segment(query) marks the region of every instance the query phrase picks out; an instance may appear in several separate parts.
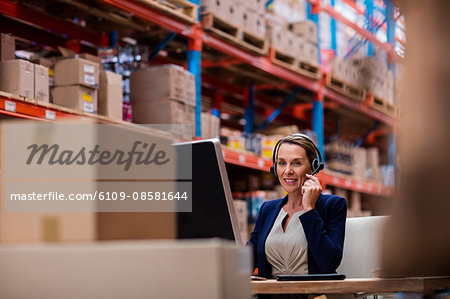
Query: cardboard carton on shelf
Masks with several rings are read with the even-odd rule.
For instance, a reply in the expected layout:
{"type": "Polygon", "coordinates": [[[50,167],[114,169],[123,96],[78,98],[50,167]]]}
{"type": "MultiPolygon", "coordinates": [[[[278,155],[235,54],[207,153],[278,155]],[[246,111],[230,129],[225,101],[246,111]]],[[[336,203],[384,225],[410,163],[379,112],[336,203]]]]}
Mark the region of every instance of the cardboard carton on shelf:
{"type": "Polygon", "coordinates": [[[15,58],[15,37],[8,34],[2,34],[4,33],[0,34],[0,61],[10,60],[14,60],[15,58]]]}
{"type": "Polygon", "coordinates": [[[207,0],[202,0],[200,3],[200,9],[202,13],[204,12],[208,12],[212,13],[218,17],[226,19],[227,15],[226,14],[226,5],[227,1],[207,0]]]}
{"type": "Polygon", "coordinates": [[[282,47],[283,39],[284,31],[283,31],[281,26],[273,25],[271,26],[267,26],[266,31],[266,37],[271,45],[272,46],[276,49],[282,50],[283,46],[282,47]]]}
{"type": "Polygon", "coordinates": [[[122,120],[123,108],[123,99],[122,80],[122,76],[118,74],[108,71],[101,71],[100,74],[98,97],[98,113],[115,119],[122,120]]]}
{"type": "MultiPolygon", "coordinates": [[[[300,47],[301,51],[302,50],[300,54],[301,54],[300,59],[301,61],[306,62],[313,64],[317,64],[318,62],[318,56],[317,45],[311,43],[303,39],[303,47],[300,47]]],[[[296,37],[298,38],[296,39],[300,38],[302,37],[296,37]]]]}
{"type": "Polygon", "coordinates": [[[16,60],[9,60],[0,62],[0,90],[24,97],[33,98],[34,96],[34,64],[24,60],[18,59],[16,60]]]}
{"type": "Polygon", "coordinates": [[[185,124],[191,125],[192,130],[191,131],[193,132],[190,132],[191,136],[195,136],[195,107],[190,105],[185,105],[185,124]]]}
{"type": "MultiPolygon", "coordinates": [[[[263,15],[265,13],[266,7],[265,8],[266,1],[262,0],[252,0],[246,2],[249,10],[259,15],[263,15]]],[[[242,1],[244,0],[239,0],[242,1]]]]}
{"type": "Polygon", "coordinates": [[[80,85],[72,85],[70,86],[57,86],[52,89],[53,103],[62,106],[86,112],[93,113],[97,113],[98,107],[98,97],[97,90],[95,89],[80,85]]]}
{"type": "MultiPolygon", "coordinates": [[[[144,101],[133,103],[132,106],[133,122],[143,124],[172,124],[179,125],[188,124],[185,117],[185,104],[176,100],[166,99],[167,100],[153,101],[144,101]]],[[[192,131],[186,130],[186,126],[172,126],[170,132],[173,136],[185,139],[192,139],[192,131]]]]}
{"type": "Polygon", "coordinates": [[[80,58],[88,60],[93,62],[99,65],[99,71],[102,71],[102,61],[101,57],[96,56],[88,53],[80,53],[82,54],[77,54],[77,57],[80,58]]]}
{"type": "Polygon", "coordinates": [[[240,199],[234,199],[233,201],[236,214],[237,217],[239,230],[241,237],[242,240],[247,241],[249,238],[248,228],[247,213],[247,202],[244,198],[244,200],[240,199]]]}
{"type": "Polygon", "coordinates": [[[99,82],[99,64],[88,60],[79,58],[68,58],[66,59],[58,60],[54,66],[54,80],[55,86],[80,85],[86,86],[92,88],[98,88],[99,82]]]}
{"type": "Polygon", "coordinates": [[[249,10],[247,13],[248,18],[247,22],[247,26],[243,27],[251,33],[259,37],[264,38],[266,34],[266,28],[264,19],[263,15],[257,13],[253,11],[249,10]]]}
{"type": "Polygon", "coordinates": [[[172,65],[165,65],[163,66],[154,67],[133,71],[130,76],[130,90],[131,88],[130,100],[132,104],[140,102],[157,101],[165,99],[173,99],[181,102],[185,102],[185,97],[186,77],[184,71],[181,67],[172,65]]]}
{"type": "Polygon", "coordinates": [[[49,71],[47,67],[38,64],[34,64],[34,99],[38,101],[45,102],[49,103],[49,71]]]}
{"type": "Polygon", "coordinates": [[[316,25],[313,21],[307,20],[303,20],[305,21],[301,21],[290,23],[288,26],[289,30],[298,35],[302,37],[306,40],[314,44],[317,44],[317,29],[316,25]]]}
{"type": "Polygon", "coordinates": [[[205,139],[206,138],[210,138],[211,134],[210,132],[211,128],[210,118],[208,113],[202,112],[201,115],[201,137],[205,139]]]}
{"type": "Polygon", "coordinates": [[[224,3],[224,9],[225,9],[223,17],[225,21],[237,27],[241,27],[245,26],[244,22],[246,18],[243,18],[243,13],[245,9],[242,4],[235,1],[223,1],[224,3]]]}
{"type": "Polygon", "coordinates": [[[191,73],[188,71],[184,71],[185,77],[185,83],[186,81],[185,90],[185,101],[186,105],[195,107],[196,105],[196,85],[195,76],[191,73]]]}

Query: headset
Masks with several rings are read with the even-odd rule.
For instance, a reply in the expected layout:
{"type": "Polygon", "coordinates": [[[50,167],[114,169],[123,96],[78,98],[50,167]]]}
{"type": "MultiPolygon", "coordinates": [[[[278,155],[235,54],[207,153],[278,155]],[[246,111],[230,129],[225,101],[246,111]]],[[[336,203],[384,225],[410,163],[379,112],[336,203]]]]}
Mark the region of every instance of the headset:
{"type": "MultiPolygon", "coordinates": [[[[312,175],[316,174],[323,169],[324,169],[324,165],[322,157],[320,152],[318,148],[312,139],[307,136],[303,134],[297,133],[298,134],[293,134],[287,137],[296,137],[303,138],[313,145],[314,149],[315,149],[317,158],[312,161],[311,163],[311,167],[313,171],[312,175]]],[[[273,164],[270,168],[270,172],[272,172],[277,178],[277,164],[276,160],[278,153],[279,147],[283,144],[285,139],[283,138],[278,141],[275,146],[273,152],[273,164]]]]}

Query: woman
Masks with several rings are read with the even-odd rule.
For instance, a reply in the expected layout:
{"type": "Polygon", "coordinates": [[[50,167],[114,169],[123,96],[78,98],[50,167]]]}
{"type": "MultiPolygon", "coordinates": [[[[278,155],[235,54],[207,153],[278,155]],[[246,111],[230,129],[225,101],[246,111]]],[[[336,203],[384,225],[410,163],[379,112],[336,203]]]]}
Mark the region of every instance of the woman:
{"type": "Polygon", "coordinates": [[[272,168],[280,183],[287,193],[286,197],[280,199],[268,201],[261,206],[254,230],[248,243],[253,245],[254,264],[258,269],[258,276],[269,278],[273,278],[281,274],[316,274],[335,273],[341,261],[342,257],[347,207],[345,199],[334,195],[327,195],[321,194],[322,188],[318,179],[311,174],[316,173],[323,168],[320,153],[312,140],[304,134],[293,134],[282,139],[275,146],[273,156],[274,164],[272,168]]]}

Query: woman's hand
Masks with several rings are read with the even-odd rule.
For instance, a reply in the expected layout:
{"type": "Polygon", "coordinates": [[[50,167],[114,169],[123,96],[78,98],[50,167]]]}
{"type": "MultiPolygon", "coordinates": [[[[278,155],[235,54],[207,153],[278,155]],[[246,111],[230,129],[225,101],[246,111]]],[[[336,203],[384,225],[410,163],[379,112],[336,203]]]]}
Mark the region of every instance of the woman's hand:
{"type": "Polygon", "coordinates": [[[302,201],[304,209],[305,213],[306,212],[315,208],[315,204],[319,196],[322,191],[322,187],[318,178],[308,174],[306,174],[307,179],[303,185],[302,188],[303,199],[302,201]]]}

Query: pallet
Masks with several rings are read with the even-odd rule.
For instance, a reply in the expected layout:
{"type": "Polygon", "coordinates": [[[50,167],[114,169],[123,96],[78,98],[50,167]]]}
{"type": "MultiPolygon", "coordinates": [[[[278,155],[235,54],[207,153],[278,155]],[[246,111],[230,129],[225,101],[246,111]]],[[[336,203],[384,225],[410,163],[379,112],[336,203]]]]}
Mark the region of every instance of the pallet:
{"type": "Polygon", "coordinates": [[[340,79],[333,76],[327,76],[327,81],[326,79],[327,85],[328,87],[348,97],[353,100],[355,100],[359,102],[361,102],[365,101],[366,97],[366,91],[363,89],[358,88],[340,79]]]}
{"type": "Polygon", "coordinates": [[[190,24],[194,24],[198,23],[198,16],[197,12],[198,10],[198,6],[186,0],[136,0],[139,2],[154,9],[161,11],[169,15],[182,20],[190,24]]]}
{"type": "Polygon", "coordinates": [[[222,19],[223,18],[218,17],[212,13],[208,12],[204,12],[202,15],[201,22],[204,29],[223,39],[232,43],[243,49],[262,56],[266,55],[268,52],[268,42],[266,38],[258,36],[222,19]]]}
{"type": "Polygon", "coordinates": [[[271,49],[270,58],[273,63],[288,69],[292,71],[308,77],[317,80],[321,79],[321,73],[320,68],[318,64],[304,61],[296,58],[283,52],[273,48],[271,49]]]}
{"type": "Polygon", "coordinates": [[[374,109],[391,116],[396,117],[396,110],[395,106],[390,103],[386,100],[380,97],[373,95],[372,98],[371,103],[371,107],[374,109]]]}

